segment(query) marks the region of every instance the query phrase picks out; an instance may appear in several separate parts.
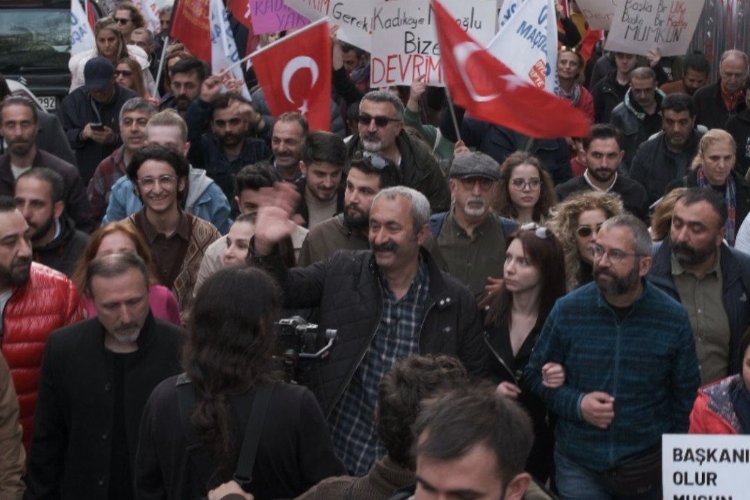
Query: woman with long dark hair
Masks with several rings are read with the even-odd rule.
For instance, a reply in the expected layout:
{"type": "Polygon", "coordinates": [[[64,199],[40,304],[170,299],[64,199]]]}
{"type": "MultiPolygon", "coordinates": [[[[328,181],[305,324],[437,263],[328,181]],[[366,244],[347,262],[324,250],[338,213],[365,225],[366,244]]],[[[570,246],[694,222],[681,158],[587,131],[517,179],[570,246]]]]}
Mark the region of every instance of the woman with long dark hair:
{"type": "Polygon", "coordinates": [[[196,296],[183,359],[184,374],[164,381],[154,390],[144,411],[136,460],[136,499],[189,499],[205,496],[208,491],[231,480],[238,464],[240,449],[252,411],[260,393],[271,391],[268,406],[259,428],[248,429],[259,434],[259,442],[252,472],[253,480],[246,489],[256,500],[295,497],[326,477],[345,474],[344,467],[335,456],[324,416],[314,396],[306,387],[279,382],[271,361],[275,339],[274,326],[279,317],[281,305],[280,290],[271,277],[258,268],[236,268],[221,269],[205,281],[196,296]],[[194,406],[185,405],[185,397],[178,394],[186,390],[194,399],[194,406]]]}
{"type": "MultiPolygon", "coordinates": [[[[527,463],[527,470],[542,482],[546,481],[552,469],[553,443],[552,430],[547,421],[547,411],[543,402],[520,384],[521,374],[527,363],[542,327],[556,300],[566,293],[564,255],[561,244],[549,229],[532,223],[522,227],[512,235],[507,248],[503,272],[503,282],[499,292],[483,300],[480,304],[484,309],[486,331],[485,340],[491,352],[488,370],[494,382],[498,384],[498,392],[517,401],[527,409],[533,420],[536,439],[527,463]]],[[[559,385],[564,376],[561,366],[551,363],[544,366],[543,373],[545,383],[552,387],[559,385]]]]}

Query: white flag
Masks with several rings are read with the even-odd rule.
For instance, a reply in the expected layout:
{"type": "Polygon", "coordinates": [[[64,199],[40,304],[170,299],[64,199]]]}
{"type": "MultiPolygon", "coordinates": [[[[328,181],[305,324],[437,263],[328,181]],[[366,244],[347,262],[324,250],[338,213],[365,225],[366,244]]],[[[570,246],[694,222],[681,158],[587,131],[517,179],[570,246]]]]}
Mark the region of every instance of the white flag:
{"type": "Polygon", "coordinates": [[[83,8],[78,0],[71,0],[71,56],[83,51],[96,48],[96,44],[93,32],[88,22],[87,16],[83,8]]]}
{"type": "Polygon", "coordinates": [[[515,14],[518,10],[523,0],[505,0],[498,14],[498,27],[502,28],[515,14]]]}
{"type": "Polygon", "coordinates": [[[525,0],[517,7],[515,14],[511,15],[489,44],[488,49],[492,55],[510,68],[515,74],[531,83],[552,93],[557,90],[557,32],[555,0],[525,0]]]}
{"type": "Polygon", "coordinates": [[[160,33],[161,27],[158,12],[159,8],[157,0],[133,0],[133,2],[141,12],[146,23],[146,27],[155,35],[160,33]]]}
{"type": "MultiPolygon", "coordinates": [[[[231,66],[235,65],[240,59],[231,28],[229,24],[228,15],[222,0],[210,0],[210,25],[211,47],[211,58],[212,74],[216,75],[231,66]]],[[[252,100],[246,84],[244,82],[244,75],[242,71],[241,65],[236,65],[230,71],[232,77],[243,82],[242,89],[242,95],[249,100],[252,100]]]]}

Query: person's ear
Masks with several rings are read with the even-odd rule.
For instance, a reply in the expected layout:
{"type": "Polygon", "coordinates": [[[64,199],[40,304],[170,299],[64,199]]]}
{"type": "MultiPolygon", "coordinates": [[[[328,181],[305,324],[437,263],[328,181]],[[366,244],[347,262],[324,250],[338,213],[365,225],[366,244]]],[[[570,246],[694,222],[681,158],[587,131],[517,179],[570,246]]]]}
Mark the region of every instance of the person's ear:
{"type": "Polygon", "coordinates": [[[58,201],[54,203],[53,208],[53,214],[56,219],[58,219],[61,217],[64,210],[65,206],[63,201],[58,201]]]}
{"type": "Polygon", "coordinates": [[[522,473],[515,476],[510,482],[505,489],[506,492],[505,497],[506,500],[522,500],[527,489],[531,481],[531,476],[527,473],[522,473]]]}

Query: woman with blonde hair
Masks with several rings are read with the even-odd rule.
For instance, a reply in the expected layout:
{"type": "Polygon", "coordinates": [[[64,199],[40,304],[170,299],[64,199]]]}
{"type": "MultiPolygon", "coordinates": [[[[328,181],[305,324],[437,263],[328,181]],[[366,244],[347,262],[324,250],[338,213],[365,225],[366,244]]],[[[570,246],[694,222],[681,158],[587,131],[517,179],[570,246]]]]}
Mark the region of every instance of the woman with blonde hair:
{"type": "Polygon", "coordinates": [[[675,188],[661,198],[655,206],[651,219],[650,233],[653,241],[661,241],[670,236],[671,221],[676,201],[687,191],[687,188],[675,188]]]}
{"type": "Polygon", "coordinates": [[[603,222],[613,216],[621,214],[624,210],[622,201],[617,195],[593,191],[582,191],[570,197],[556,207],[548,224],[562,244],[565,255],[565,264],[567,289],[570,291],[593,280],[593,255],[590,247],[597,233],[603,222]]]}
{"type": "Polygon", "coordinates": [[[734,246],[738,230],[750,210],[750,188],[743,177],[734,170],[736,162],[736,145],[732,135],[721,129],[711,129],[703,135],[699,143],[698,151],[693,161],[690,172],[682,179],[671,184],[668,189],[680,186],[689,187],[710,187],[722,196],[727,208],[727,217],[724,225],[725,233],[724,238],[729,245],[734,246]]]}
{"type": "Polygon", "coordinates": [[[549,215],[550,209],[556,204],[557,200],[552,179],[537,157],[527,152],[517,151],[506,158],[500,168],[500,177],[494,209],[500,215],[514,220],[522,224],[533,222],[542,224],[549,215]]]}
{"type": "MultiPolygon", "coordinates": [[[[149,306],[154,317],[170,322],[179,326],[181,325],[180,312],[178,304],[173,293],[166,287],[161,285],[156,282],[153,262],[150,251],[145,241],[128,221],[117,221],[102,226],[93,233],[79,260],[72,279],[80,291],[85,289],[86,271],[89,263],[94,259],[111,253],[126,252],[134,253],[140,256],[148,267],[151,283],[149,289],[149,306]]],[[[96,316],[96,311],[90,298],[84,297],[82,302],[88,317],[96,316]]]]}

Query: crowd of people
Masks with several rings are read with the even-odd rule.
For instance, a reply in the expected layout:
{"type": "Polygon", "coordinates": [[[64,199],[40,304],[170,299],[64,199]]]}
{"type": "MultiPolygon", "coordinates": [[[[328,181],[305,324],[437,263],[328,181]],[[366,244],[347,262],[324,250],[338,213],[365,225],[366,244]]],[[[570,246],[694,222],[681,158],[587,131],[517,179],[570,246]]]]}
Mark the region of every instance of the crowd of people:
{"type": "MultiPolygon", "coordinates": [[[[332,36],[331,131],[312,130],[300,112],[272,115],[264,97],[281,89],[258,87],[251,67],[244,82],[218,75],[169,34],[171,8],[160,11],[162,33],[151,33],[136,5],[124,0],[95,23],[96,48],[70,58],[71,88],[57,116],[0,83],[0,343],[0,499],[410,499],[661,499],[661,438],[664,433],[750,434],[750,79],[747,53],[731,48],[715,61],[697,53],[674,58],[598,52],[586,60],[580,47],[587,28],[559,9],[558,94],[593,120],[588,136],[539,140],[479,119],[449,103],[446,92],[417,78],[409,87],[369,89],[369,54],[332,36]],[[310,352],[285,351],[278,322],[293,315],[318,327],[293,334],[310,352]],[[318,332],[311,348],[307,331],[336,333],[327,351],[318,332]]],[[[232,20],[239,48],[269,43],[232,20]]]]}

